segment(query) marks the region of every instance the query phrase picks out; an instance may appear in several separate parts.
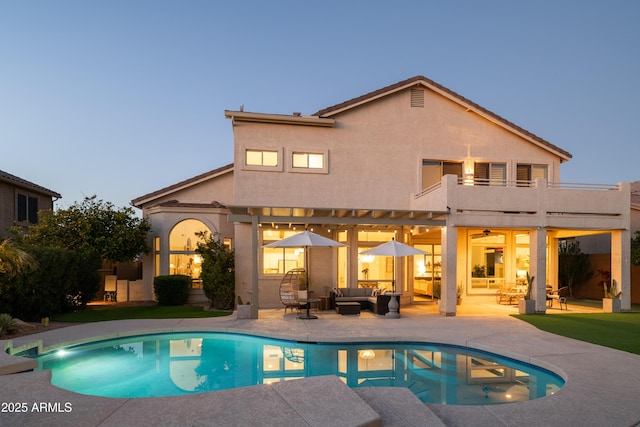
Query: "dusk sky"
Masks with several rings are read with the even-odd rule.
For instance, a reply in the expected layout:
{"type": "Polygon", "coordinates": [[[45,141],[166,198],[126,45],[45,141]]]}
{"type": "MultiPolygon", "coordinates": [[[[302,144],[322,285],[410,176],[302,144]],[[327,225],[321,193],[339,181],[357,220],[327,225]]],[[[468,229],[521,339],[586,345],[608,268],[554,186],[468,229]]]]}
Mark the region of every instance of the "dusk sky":
{"type": "Polygon", "coordinates": [[[571,153],[574,158],[561,167],[561,181],[609,184],[640,179],[640,0],[471,1],[401,0],[278,1],[112,0],[107,1],[65,0],[0,0],[0,169],[58,192],[64,197],[55,205],[63,208],[94,194],[118,207],[129,206],[130,200],[234,161],[232,123],[224,117],[224,109],[287,114],[300,111],[305,115],[417,75],[423,75],[571,153]]]}

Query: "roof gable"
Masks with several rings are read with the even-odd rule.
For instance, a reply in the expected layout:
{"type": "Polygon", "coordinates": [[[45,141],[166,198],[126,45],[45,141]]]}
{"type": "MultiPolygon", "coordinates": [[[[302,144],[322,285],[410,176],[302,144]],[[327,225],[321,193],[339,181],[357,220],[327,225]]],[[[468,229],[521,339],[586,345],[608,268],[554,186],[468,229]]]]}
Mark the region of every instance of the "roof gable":
{"type": "Polygon", "coordinates": [[[181,190],[194,186],[203,182],[225,174],[233,172],[233,165],[232,163],[204,173],[169,186],[145,195],[139,197],[131,201],[131,204],[136,207],[140,207],[143,205],[181,190]]]}
{"type": "Polygon", "coordinates": [[[422,86],[437,93],[446,98],[452,101],[511,132],[516,134],[525,139],[560,157],[561,161],[567,161],[573,156],[566,151],[528,131],[522,128],[449,89],[423,76],[416,76],[411,78],[335,105],[318,111],[313,115],[322,118],[329,118],[351,109],[355,108],[393,94],[418,86],[422,86]]]}

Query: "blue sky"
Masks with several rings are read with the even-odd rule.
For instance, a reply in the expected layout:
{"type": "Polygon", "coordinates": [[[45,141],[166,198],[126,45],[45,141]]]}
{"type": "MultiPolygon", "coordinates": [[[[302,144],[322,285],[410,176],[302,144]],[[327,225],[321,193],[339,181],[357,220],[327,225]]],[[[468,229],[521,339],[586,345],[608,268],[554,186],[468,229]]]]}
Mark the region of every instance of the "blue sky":
{"type": "Polygon", "coordinates": [[[290,114],[298,110],[305,115],[416,75],[424,75],[573,154],[573,159],[562,167],[562,182],[609,183],[639,180],[640,128],[640,2],[633,0],[478,1],[394,0],[265,1],[127,0],[91,1],[55,0],[0,0],[0,169],[63,194],[57,206],[62,208],[93,194],[120,207],[129,205],[130,200],[233,161],[233,135],[230,121],[224,118],[224,109],[290,114]]]}

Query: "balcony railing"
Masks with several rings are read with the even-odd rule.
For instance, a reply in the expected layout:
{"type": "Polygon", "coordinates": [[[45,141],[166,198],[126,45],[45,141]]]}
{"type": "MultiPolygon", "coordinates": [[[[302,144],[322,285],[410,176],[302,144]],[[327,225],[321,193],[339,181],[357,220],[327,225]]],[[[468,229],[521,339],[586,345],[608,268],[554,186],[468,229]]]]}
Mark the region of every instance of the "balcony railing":
{"type": "MultiPolygon", "coordinates": [[[[537,216],[539,224],[548,224],[548,217],[563,217],[566,223],[570,222],[569,217],[577,218],[594,217],[624,218],[629,216],[630,202],[629,183],[613,184],[563,183],[549,182],[543,179],[532,181],[501,181],[486,179],[466,179],[451,175],[447,175],[438,183],[429,187],[414,195],[412,202],[412,209],[419,210],[447,211],[459,214],[511,214],[537,216]]],[[[598,227],[597,223],[593,222],[593,226],[598,227]]]]}

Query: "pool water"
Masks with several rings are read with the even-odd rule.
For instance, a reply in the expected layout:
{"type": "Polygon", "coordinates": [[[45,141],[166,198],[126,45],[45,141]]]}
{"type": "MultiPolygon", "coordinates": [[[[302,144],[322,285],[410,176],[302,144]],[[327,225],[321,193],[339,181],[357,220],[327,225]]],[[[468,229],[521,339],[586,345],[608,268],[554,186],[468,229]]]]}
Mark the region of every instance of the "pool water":
{"type": "Polygon", "coordinates": [[[493,354],[460,347],[409,342],[332,343],[307,343],[272,339],[236,334],[199,332],[145,335],[98,342],[66,348],[35,357],[38,362],[38,370],[52,370],[52,385],[78,393],[98,396],[136,398],[180,395],[228,389],[322,375],[336,375],[350,387],[391,386],[409,388],[422,402],[459,405],[496,404],[530,400],[553,394],[565,384],[560,377],[544,369],[493,354]]]}

